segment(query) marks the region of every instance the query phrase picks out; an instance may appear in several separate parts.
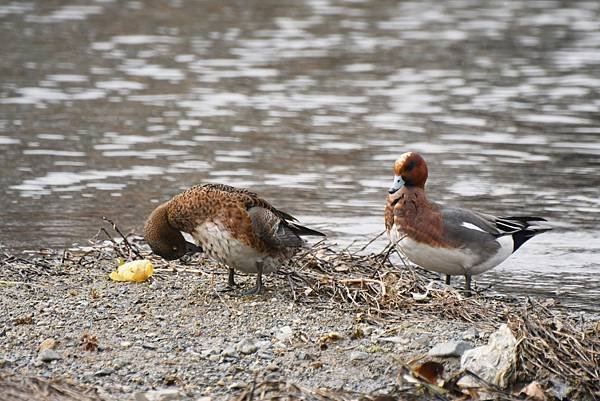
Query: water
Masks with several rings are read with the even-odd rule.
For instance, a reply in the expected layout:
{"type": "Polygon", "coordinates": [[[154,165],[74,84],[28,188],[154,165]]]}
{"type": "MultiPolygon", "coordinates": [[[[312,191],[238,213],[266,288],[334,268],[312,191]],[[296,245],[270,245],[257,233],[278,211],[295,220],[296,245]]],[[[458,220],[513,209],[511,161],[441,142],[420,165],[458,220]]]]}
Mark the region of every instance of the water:
{"type": "Polygon", "coordinates": [[[0,4],[0,176],[1,244],[12,251],[66,246],[93,236],[101,225],[100,216],[110,216],[125,230],[139,231],[153,206],[195,183],[218,182],[251,188],[341,244],[368,240],[383,229],[382,213],[394,159],[406,150],[422,151],[431,168],[428,189],[431,199],[504,215],[524,214],[548,216],[556,230],[535,238],[498,268],[476,280],[510,293],[555,296],[569,306],[597,312],[600,293],[600,22],[600,4],[596,1],[327,1],[134,1],[98,0],[87,2],[12,2],[0,4]]]}

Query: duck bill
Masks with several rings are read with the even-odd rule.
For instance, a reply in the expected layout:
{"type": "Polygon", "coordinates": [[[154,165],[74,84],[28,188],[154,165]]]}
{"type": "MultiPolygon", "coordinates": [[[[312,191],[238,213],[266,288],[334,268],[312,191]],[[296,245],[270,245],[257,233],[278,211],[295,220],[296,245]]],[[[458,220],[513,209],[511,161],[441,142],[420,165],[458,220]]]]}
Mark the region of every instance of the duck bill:
{"type": "Polygon", "coordinates": [[[388,191],[390,194],[394,194],[396,192],[400,189],[401,189],[404,184],[404,181],[401,176],[395,176],[394,179],[392,186],[388,189],[388,191]]]}

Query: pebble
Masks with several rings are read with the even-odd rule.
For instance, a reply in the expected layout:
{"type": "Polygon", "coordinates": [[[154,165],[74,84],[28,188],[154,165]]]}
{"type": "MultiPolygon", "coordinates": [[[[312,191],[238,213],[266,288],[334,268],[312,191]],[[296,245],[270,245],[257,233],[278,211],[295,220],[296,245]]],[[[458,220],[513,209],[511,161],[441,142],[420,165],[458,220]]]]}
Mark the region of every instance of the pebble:
{"type": "Polygon", "coordinates": [[[114,369],[110,368],[104,368],[95,372],[94,371],[94,376],[101,377],[107,376],[112,374],[113,372],[114,374],[114,369]]]}
{"type": "Polygon", "coordinates": [[[179,390],[175,389],[159,389],[145,392],[135,393],[135,401],[172,401],[181,399],[181,394],[179,390]]]}
{"type": "Polygon", "coordinates": [[[269,363],[271,364],[267,365],[267,370],[268,370],[273,372],[279,370],[279,366],[275,363],[269,363]]]}
{"type": "Polygon", "coordinates": [[[290,341],[293,337],[293,331],[291,327],[289,326],[283,326],[275,333],[275,337],[278,341],[283,342],[290,341]]]}
{"type": "Polygon", "coordinates": [[[46,349],[54,349],[56,345],[56,340],[53,339],[53,338],[49,338],[42,341],[38,348],[39,352],[40,352],[46,349]]]}
{"type": "Polygon", "coordinates": [[[48,348],[46,348],[39,352],[38,357],[39,360],[43,362],[48,362],[61,359],[61,357],[57,352],[52,349],[48,348]]]}
{"type": "Polygon", "coordinates": [[[258,349],[257,345],[255,343],[248,339],[243,339],[238,343],[236,344],[235,349],[239,352],[243,354],[248,355],[253,353],[257,351],[258,349]]]}
{"type": "Polygon", "coordinates": [[[369,353],[361,351],[352,351],[349,356],[349,360],[354,361],[361,360],[365,360],[369,358],[369,353]]]}
{"type": "Polygon", "coordinates": [[[230,390],[236,389],[240,389],[248,387],[247,386],[247,385],[241,382],[233,382],[229,387],[230,390]]]}
{"type": "Polygon", "coordinates": [[[397,336],[393,336],[391,337],[380,337],[376,340],[382,342],[391,342],[396,344],[400,344],[404,345],[409,344],[410,340],[410,339],[406,337],[397,336]]]}
{"type": "Polygon", "coordinates": [[[238,357],[238,355],[236,349],[232,346],[231,346],[224,349],[221,354],[224,357],[238,357]]]}
{"type": "Polygon", "coordinates": [[[121,347],[124,348],[128,348],[132,346],[132,342],[130,341],[122,341],[120,344],[121,347]]]}
{"type": "Polygon", "coordinates": [[[274,358],[274,354],[268,351],[259,351],[257,354],[258,357],[262,359],[269,360],[273,360],[274,358]]]}
{"type": "Polygon", "coordinates": [[[210,355],[208,358],[209,361],[214,362],[218,362],[220,360],[220,356],[218,355],[210,355]]]}
{"type": "Polygon", "coordinates": [[[460,357],[467,350],[473,348],[471,344],[467,342],[461,341],[450,341],[442,343],[436,345],[428,351],[428,356],[447,357],[460,357]]]}
{"type": "Polygon", "coordinates": [[[261,350],[267,350],[272,348],[272,344],[271,341],[267,340],[260,340],[262,341],[258,341],[255,343],[257,347],[261,350]]]}
{"type": "Polygon", "coordinates": [[[151,350],[155,350],[157,348],[156,345],[155,345],[151,343],[143,343],[142,346],[143,348],[151,350]]]}
{"type": "Polygon", "coordinates": [[[209,396],[202,396],[198,398],[197,397],[196,401],[213,401],[213,398],[209,396]]]}
{"type": "Polygon", "coordinates": [[[479,337],[480,337],[480,335],[478,331],[474,328],[472,327],[465,331],[462,336],[463,340],[473,340],[479,337]]]}

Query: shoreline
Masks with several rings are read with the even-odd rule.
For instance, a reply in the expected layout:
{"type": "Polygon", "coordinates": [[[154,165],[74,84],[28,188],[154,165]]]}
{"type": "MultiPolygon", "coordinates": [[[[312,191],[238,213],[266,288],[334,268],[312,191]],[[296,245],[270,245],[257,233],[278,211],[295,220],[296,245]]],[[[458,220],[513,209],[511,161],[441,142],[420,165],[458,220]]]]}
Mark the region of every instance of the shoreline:
{"type": "MultiPolygon", "coordinates": [[[[143,400],[157,391],[166,399],[196,400],[247,399],[267,394],[301,394],[308,399],[323,390],[329,395],[322,399],[349,399],[361,393],[365,396],[384,395],[400,399],[427,399],[443,389],[445,399],[455,399],[462,390],[449,382],[461,369],[460,358],[427,356],[432,347],[450,341],[465,342],[474,347],[485,345],[503,323],[507,323],[520,344],[508,389],[479,388],[478,392],[501,391],[516,400],[521,387],[537,380],[549,400],[560,390],[556,380],[573,395],[586,398],[586,393],[600,395],[600,384],[585,380],[600,374],[597,355],[586,351],[600,344],[600,324],[591,314],[577,321],[566,312],[553,307],[551,300],[521,301],[482,294],[466,299],[457,291],[430,280],[416,270],[391,266],[386,255],[353,253],[322,242],[296,257],[291,266],[266,277],[266,292],[258,296],[246,297],[216,291],[226,283],[226,269],[198,255],[171,264],[153,256],[136,236],[129,240],[105,241],[80,249],[44,252],[28,259],[7,255],[0,259],[0,287],[3,293],[0,357],[0,388],[30,388],[22,380],[59,380],[60,385],[95,392],[98,400],[143,400]],[[136,253],[151,260],[155,267],[153,278],[143,283],[119,283],[108,280],[108,274],[115,269],[118,258],[137,259],[136,253]],[[445,369],[431,384],[415,373],[425,362],[435,362],[445,369]],[[40,359],[40,344],[52,343],[49,361],[40,359]],[[547,361],[538,366],[543,355],[536,351],[541,341],[547,342],[547,361]],[[555,345],[549,337],[564,334],[555,345]],[[583,365],[589,368],[575,380],[583,365]],[[571,361],[561,360],[572,352],[571,361]],[[561,374],[551,372],[561,365],[561,374]],[[575,336],[577,344],[568,339],[575,336]]],[[[252,285],[255,276],[240,276],[243,287],[252,285]]]]}

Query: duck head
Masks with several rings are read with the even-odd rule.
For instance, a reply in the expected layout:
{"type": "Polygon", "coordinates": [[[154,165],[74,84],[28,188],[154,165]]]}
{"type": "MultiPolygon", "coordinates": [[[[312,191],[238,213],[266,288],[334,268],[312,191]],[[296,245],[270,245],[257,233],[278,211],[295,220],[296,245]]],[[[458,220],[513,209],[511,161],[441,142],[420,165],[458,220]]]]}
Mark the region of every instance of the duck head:
{"type": "Polygon", "coordinates": [[[180,258],[188,252],[188,244],[180,231],[172,227],[168,220],[168,202],[157,207],[151,214],[146,223],[144,230],[144,236],[146,241],[149,245],[154,253],[162,257],[167,260],[174,260],[180,258]]]}
{"type": "Polygon", "coordinates": [[[392,185],[388,190],[389,194],[393,194],[399,190],[404,186],[409,187],[413,187],[424,188],[424,186],[428,176],[428,170],[425,161],[418,153],[412,152],[408,152],[401,155],[394,164],[394,180],[392,185]]]}

